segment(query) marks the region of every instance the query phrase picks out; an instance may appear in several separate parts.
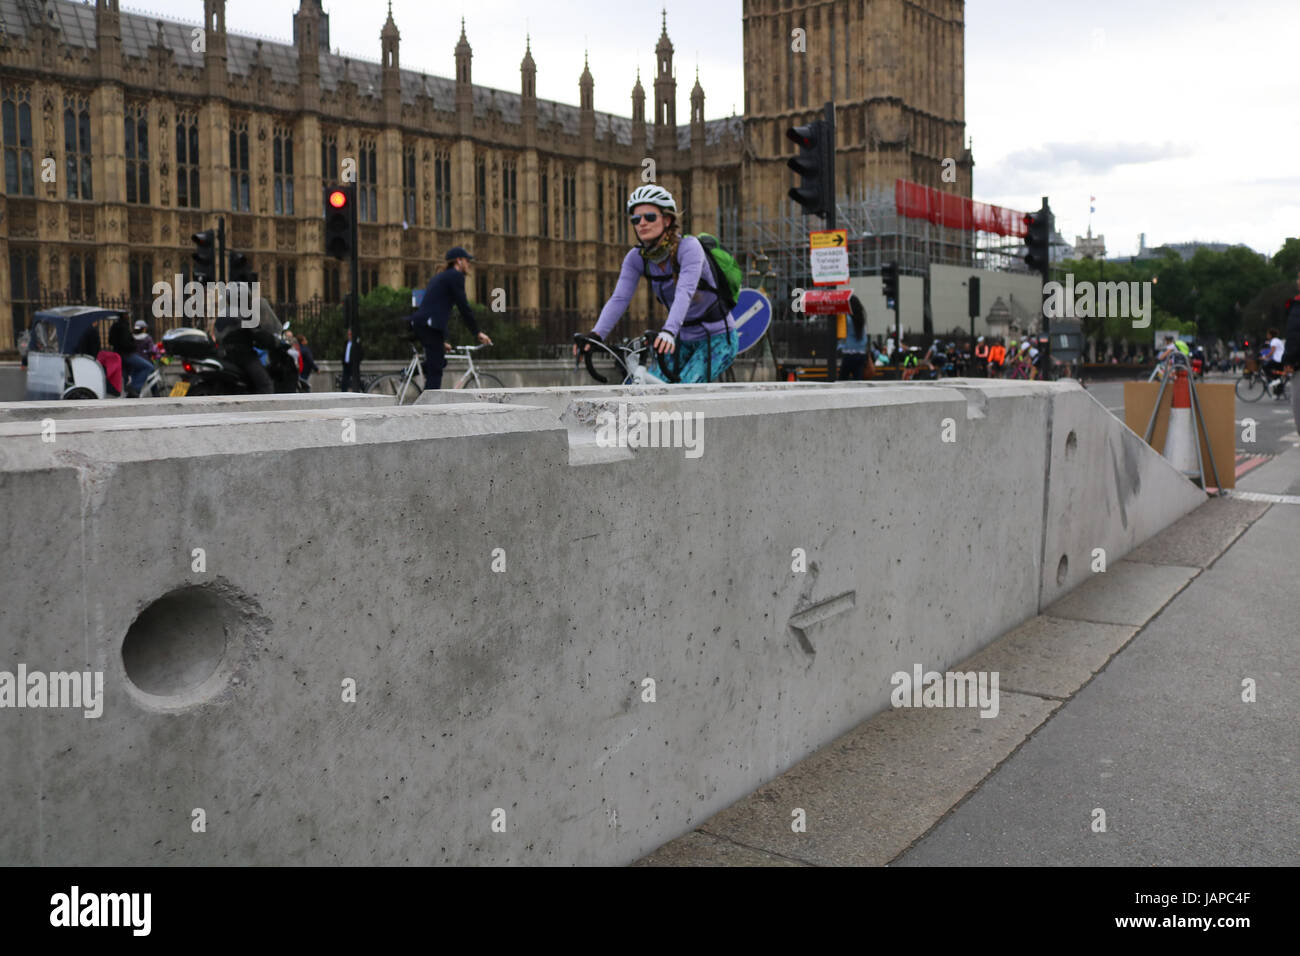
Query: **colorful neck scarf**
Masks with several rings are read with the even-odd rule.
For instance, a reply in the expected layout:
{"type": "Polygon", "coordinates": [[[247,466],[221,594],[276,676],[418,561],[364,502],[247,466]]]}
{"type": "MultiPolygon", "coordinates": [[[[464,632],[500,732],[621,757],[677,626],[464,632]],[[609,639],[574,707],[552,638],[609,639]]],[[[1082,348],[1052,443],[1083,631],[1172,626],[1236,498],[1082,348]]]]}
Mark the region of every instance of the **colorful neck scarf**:
{"type": "Polygon", "coordinates": [[[639,249],[644,260],[659,264],[675,254],[681,237],[675,225],[667,229],[651,247],[647,248],[643,246],[639,249]]]}

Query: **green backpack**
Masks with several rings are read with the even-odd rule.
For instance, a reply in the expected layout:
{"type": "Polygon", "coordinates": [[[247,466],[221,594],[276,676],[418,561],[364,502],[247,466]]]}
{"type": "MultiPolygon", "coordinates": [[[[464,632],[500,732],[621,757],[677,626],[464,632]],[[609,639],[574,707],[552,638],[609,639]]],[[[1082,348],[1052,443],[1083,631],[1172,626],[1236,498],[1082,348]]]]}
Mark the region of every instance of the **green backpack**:
{"type": "MultiPolygon", "coordinates": [[[[699,287],[716,295],[728,313],[734,310],[742,283],[742,272],[732,256],[721,246],[717,237],[706,233],[700,233],[695,236],[708,254],[712,267],[712,282],[701,276],[699,287]]],[[[658,276],[650,275],[643,259],[643,275],[653,283],[657,281],[667,281],[668,276],[658,276]]],[[[675,283],[680,269],[675,256],[673,257],[671,277],[675,283]]]]}

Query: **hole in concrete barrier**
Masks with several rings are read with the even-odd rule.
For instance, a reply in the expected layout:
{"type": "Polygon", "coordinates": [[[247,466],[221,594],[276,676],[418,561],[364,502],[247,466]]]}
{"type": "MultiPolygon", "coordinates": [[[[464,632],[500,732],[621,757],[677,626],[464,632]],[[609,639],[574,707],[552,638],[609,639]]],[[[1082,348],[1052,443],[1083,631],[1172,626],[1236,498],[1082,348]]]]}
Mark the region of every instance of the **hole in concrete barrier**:
{"type": "Polygon", "coordinates": [[[1065,450],[1067,458],[1072,456],[1077,451],[1078,441],[1076,432],[1072,430],[1068,433],[1065,446],[1065,450]]]}
{"type": "Polygon", "coordinates": [[[1066,580],[1068,572],[1068,556],[1062,555],[1058,563],[1056,577],[1058,586],[1063,586],[1066,580]]]}
{"type": "Polygon", "coordinates": [[[248,629],[249,603],[235,594],[209,587],[188,586],[170,592],[146,607],[128,629],[122,645],[122,659],[128,683],[151,703],[163,706],[186,706],[208,700],[227,685],[233,672],[232,659],[239,651],[232,638],[248,629]]]}

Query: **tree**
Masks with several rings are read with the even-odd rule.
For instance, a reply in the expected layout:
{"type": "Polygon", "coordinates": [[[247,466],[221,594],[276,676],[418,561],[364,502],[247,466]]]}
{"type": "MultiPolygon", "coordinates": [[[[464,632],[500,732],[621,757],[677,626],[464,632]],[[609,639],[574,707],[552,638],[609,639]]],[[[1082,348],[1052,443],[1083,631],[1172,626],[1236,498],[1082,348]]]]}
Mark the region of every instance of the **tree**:
{"type": "Polygon", "coordinates": [[[1272,264],[1281,271],[1283,277],[1289,280],[1294,280],[1300,271],[1300,238],[1287,238],[1281,249],[1272,257],[1272,264]]]}
{"type": "Polygon", "coordinates": [[[1281,330],[1285,329],[1287,305],[1297,292],[1294,277],[1289,280],[1283,280],[1271,284],[1260,290],[1241,310],[1242,328],[1252,338],[1262,338],[1266,329],[1272,327],[1281,330]]]}
{"type": "Polygon", "coordinates": [[[1276,268],[1262,256],[1245,247],[1237,246],[1218,254],[1203,248],[1196,251],[1188,267],[1197,291],[1197,311],[1202,334],[1213,334],[1225,339],[1237,338],[1241,332],[1242,309],[1260,290],[1280,278],[1276,268]]]}

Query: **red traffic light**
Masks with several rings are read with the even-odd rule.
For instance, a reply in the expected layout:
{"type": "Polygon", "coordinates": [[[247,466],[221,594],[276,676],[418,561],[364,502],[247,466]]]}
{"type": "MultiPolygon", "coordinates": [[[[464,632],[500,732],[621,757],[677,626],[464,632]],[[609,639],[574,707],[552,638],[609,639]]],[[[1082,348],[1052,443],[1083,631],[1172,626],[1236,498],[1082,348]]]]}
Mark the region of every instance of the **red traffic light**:
{"type": "Polygon", "coordinates": [[[804,149],[812,149],[817,145],[818,133],[817,123],[802,126],[792,127],[787,130],[787,138],[794,142],[804,149]]]}
{"type": "Polygon", "coordinates": [[[345,192],[341,190],[333,190],[328,197],[328,202],[333,208],[340,209],[344,207],[347,203],[347,196],[345,192]]]}

